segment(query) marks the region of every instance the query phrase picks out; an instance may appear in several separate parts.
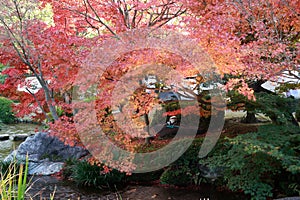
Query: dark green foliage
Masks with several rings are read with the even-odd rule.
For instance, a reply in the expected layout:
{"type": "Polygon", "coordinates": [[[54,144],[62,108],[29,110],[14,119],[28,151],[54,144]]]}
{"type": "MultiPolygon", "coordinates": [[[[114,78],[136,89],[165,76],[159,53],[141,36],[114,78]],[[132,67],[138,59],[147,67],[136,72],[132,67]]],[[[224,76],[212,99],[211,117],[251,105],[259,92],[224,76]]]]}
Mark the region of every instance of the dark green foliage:
{"type": "Polygon", "coordinates": [[[63,177],[66,179],[67,179],[72,176],[72,174],[74,170],[73,170],[76,163],[77,162],[79,162],[75,159],[71,158],[69,160],[68,158],[65,162],[62,172],[63,177]]]}
{"type": "Polygon", "coordinates": [[[64,159],[62,157],[56,154],[50,154],[47,153],[43,154],[40,158],[40,160],[47,159],[49,159],[51,161],[61,161],[64,159]]]}
{"type": "Polygon", "coordinates": [[[106,174],[103,170],[103,165],[97,166],[99,165],[92,165],[86,161],[73,161],[71,160],[66,163],[66,165],[64,169],[64,176],[69,176],[77,183],[75,184],[86,186],[91,186],[101,188],[107,188],[114,189],[119,186],[124,182],[125,174],[118,171],[114,169],[107,173],[106,174]]]}
{"type": "Polygon", "coordinates": [[[18,174],[20,167],[20,163],[17,161],[8,162],[0,161],[0,174],[7,174],[8,170],[10,170],[14,171],[18,174]]]}
{"type": "Polygon", "coordinates": [[[85,161],[80,161],[73,159],[68,159],[65,163],[62,174],[65,179],[71,179],[79,185],[91,186],[96,187],[115,189],[115,186],[121,186],[124,182],[138,183],[142,183],[149,184],[150,182],[159,180],[160,177],[164,170],[160,170],[146,173],[136,173],[126,176],[125,173],[122,173],[116,170],[112,170],[109,174],[102,174],[103,169],[102,166],[92,166],[85,161]]]}
{"type": "Polygon", "coordinates": [[[199,184],[200,176],[199,164],[198,163],[199,159],[198,156],[201,145],[203,141],[203,138],[196,138],[188,149],[178,160],[171,164],[168,168],[162,175],[160,178],[161,183],[166,184],[170,184],[180,186],[184,186],[194,184],[199,184]]]}
{"type": "Polygon", "coordinates": [[[177,168],[176,168],[172,167],[174,168],[169,168],[162,174],[160,178],[160,182],[163,184],[169,184],[179,186],[186,186],[192,184],[192,178],[190,174],[187,173],[189,172],[185,170],[187,169],[177,168]]]}
{"type": "Polygon", "coordinates": [[[291,98],[286,98],[279,95],[264,93],[265,92],[255,93],[256,101],[251,101],[234,91],[228,93],[231,99],[231,103],[228,104],[228,107],[235,109],[239,109],[239,106],[244,105],[247,112],[250,113],[263,113],[271,119],[273,123],[280,125],[293,123],[293,124],[297,125],[293,116],[292,113],[300,109],[299,106],[299,100],[291,98]]]}
{"type": "Polygon", "coordinates": [[[0,97],[0,121],[1,121],[6,124],[12,123],[16,120],[15,119],[14,115],[12,111],[12,107],[11,107],[13,102],[10,100],[6,98],[2,97],[0,97]]]}
{"type": "Polygon", "coordinates": [[[256,107],[256,111],[264,114],[269,117],[270,117],[271,120],[277,124],[286,124],[293,123],[293,118],[292,113],[298,109],[299,105],[298,103],[297,105],[297,100],[290,98],[285,98],[278,95],[275,95],[263,93],[260,93],[256,94],[257,101],[256,102],[257,106],[256,107]]]}
{"type": "Polygon", "coordinates": [[[299,181],[300,169],[300,129],[295,126],[282,126],[266,125],[259,128],[258,132],[241,135],[231,139],[227,138],[224,144],[219,144],[218,149],[213,152],[205,159],[200,160],[200,164],[209,166],[210,168],[223,167],[223,182],[227,187],[233,191],[238,191],[242,190],[246,194],[250,194],[253,199],[265,199],[273,196],[273,188],[278,186],[279,183],[289,183],[286,185],[281,185],[283,193],[289,188],[294,187],[294,191],[289,193],[293,193],[298,196],[299,188],[295,187],[296,181],[299,181]]]}
{"type": "Polygon", "coordinates": [[[300,87],[300,83],[294,83],[296,82],[292,83],[287,83],[289,82],[282,84],[280,84],[280,86],[276,88],[280,94],[281,93],[286,92],[290,90],[294,90],[299,88],[300,87]]]}

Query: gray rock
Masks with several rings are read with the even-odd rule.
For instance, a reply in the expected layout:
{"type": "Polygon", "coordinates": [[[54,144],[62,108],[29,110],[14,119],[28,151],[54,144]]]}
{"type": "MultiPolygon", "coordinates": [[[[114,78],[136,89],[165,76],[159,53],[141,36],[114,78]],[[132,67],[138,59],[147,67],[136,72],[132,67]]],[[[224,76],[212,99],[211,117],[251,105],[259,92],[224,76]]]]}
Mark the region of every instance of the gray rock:
{"type": "Polygon", "coordinates": [[[10,138],[9,134],[1,134],[0,137],[0,141],[9,140],[9,136],[10,138]]]}
{"type": "Polygon", "coordinates": [[[199,165],[200,173],[201,171],[201,176],[206,178],[212,181],[214,181],[218,178],[222,176],[222,173],[223,169],[221,168],[217,168],[213,169],[208,167],[208,166],[203,165],[199,165]]]}
{"type": "Polygon", "coordinates": [[[27,134],[15,134],[17,135],[13,135],[12,138],[13,141],[25,141],[26,139],[29,135],[27,134]]]}
{"type": "Polygon", "coordinates": [[[46,162],[38,163],[33,163],[31,162],[28,167],[29,169],[28,173],[32,175],[34,174],[37,175],[50,175],[59,172],[62,168],[64,164],[64,162],[54,162],[44,161],[46,162]]]}
{"type": "Polygon", "coordinates": [[[28,154],[29,166],[29,174],[49,175],[57,172],[61,170],[64,161],[71,158],[78,159],[88,154],[88,151],[80,147],[73,147],[66,145],[58,139],[54,137],[49,136],[49,133],[41,132],[29,137],[23,142],[20,145],[17,150],[14,151],[8,156],[4,159],[5,162],[9,162],[15,159],[25,163],[27,153],[28,154]]]}

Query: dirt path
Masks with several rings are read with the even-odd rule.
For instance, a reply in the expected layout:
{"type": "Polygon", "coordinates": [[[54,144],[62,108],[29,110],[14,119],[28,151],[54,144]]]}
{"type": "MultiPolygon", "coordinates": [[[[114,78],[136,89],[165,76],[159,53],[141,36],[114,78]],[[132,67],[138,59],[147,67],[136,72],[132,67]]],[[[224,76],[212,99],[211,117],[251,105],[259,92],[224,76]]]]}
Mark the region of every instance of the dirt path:
{"type": "Polygon", "coordinates": [[[86,188],[81,188],[69,182],[62,181],[55,177],[47,176],[43,176],[39,177],[33,177],[31,186],[29,190],[27,199],[40,200],[50,199],[50,195],[55,191],[55,200],[198,200],[202,199],[211,200],[216,200],[220,199],[225,200],[235,200],[246,199],[232,194],[233,193],[217,192],[213,187],[204,187],[199,190],[171,188],[160,186],[145,186],[131,185],[121,190],[116,193],[110,192],[110,193],[99,190],[92,189],[86,188]]]}

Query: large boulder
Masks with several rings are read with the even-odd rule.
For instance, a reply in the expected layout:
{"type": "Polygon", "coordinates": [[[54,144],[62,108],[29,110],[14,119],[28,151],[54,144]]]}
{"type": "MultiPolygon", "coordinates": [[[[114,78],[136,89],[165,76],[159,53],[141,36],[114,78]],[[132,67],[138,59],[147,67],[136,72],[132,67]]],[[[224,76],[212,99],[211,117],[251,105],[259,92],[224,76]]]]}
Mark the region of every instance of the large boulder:
{"type": "Polygon", "coordinates": [[[88,151],[80,147],[73,147],[66,145],[56,137],[49,136],[49,133],[41,132],[29,137],[22,143],[20,145],[17,150],[14,151],[8,156],[4,159],[5,162],[9,162],[15,159],[21,162],[25,162],[26,158],[26,155],[28,155],[29,165],[29,174],[31,175],[35,174],[42,175],[49,175],[58,172],[62,169],[63,165],[66,160],[71,158],[78,159],[88,154],[88,151]]]}

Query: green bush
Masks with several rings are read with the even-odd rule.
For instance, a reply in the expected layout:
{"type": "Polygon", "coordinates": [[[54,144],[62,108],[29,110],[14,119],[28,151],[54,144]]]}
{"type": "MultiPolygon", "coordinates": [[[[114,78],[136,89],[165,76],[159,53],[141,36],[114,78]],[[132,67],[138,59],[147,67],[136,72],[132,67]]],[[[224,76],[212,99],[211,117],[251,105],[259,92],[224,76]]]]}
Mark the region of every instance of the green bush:
{"type": "Polygon", "coordinates": [[[113,189],[116,187],[121,186],[124,181],[125,175],[125,173],[122,173],[114,169],[107,173],[103,173],[103,165],[97,166],[99,165],[92,165],[86,161],[69,161],[65,167],[64,170],[64,175],[69,177],[74,180],[77,185],[90,186],[101,188],[108,188],[113,189]]]}
{"type": "Polygon", "coordinates": [[[11,107],[13,102],[10,100],[6,98],[2,97],[0,97],[0,121],[1,121],[6,124],[12,123],[16,120],[15,119],[14,115],[12,111],[12,107],[11,107]]]}
{"type": "Polygon", "coordinates": [[[274,188],[278,189],[287,194],[286,190],[289,190],[290,194],[299,195],[299,188],[294,185],[300,182],[300,158],[300,132],[298,127],[294,126],[265,125],[260,127],[258,132],[241,135],[231,139],[227,138],[224,144],[219,144],[219,149],[212,152],[209,155],[206,159],[201,159],[200,164],[209,166],[210,168],[223,167],[223,182],[227,187],[233,191],[238,191],[242,190],[245,194],[250,194],[252,199],[265,199],[273,196],[274,188]],[[284,185],[280,184],[284,182],[289,184],[284,185]]]}
{"type": "Polygon", "coordinates": [[[160,178],[160,182],[163,184],[169,184],[177,186],[184,186],[191,185],[192,183],[192,177],[187,171],[185,168],[176,168],[172,167],[170,168],[169,168],[162,174],[160,178]]]}
{"type": "Polygon", "coordinates": [[[180,186],[184,186],[194,184],[199,184],[200,178],[199,160],[198,156],[201,145],[203,142],[203,138],[196,138],[188,149],[180,158],[170,165],[160,178],[160,182],[164,184],[168,184],[180,186]]]}
{"type": "Polygon", "coordinates": [[[298,107],[296,99],[289,98],[285,98],[278,95],[269,94],[265,93],[260,93],[256,94],[256,96],[257,100],[256,101],[257,106],[256,107],[256,111],[264,114],[269,117],[275,124],[279,124],[282,125],[291,123],[294,119],[292,114],[297,108],[298,107]]]}
{"type": "Polygon", "coordinates": [[[62,174],[62,175],[64,179],[68,179],[72,176],[74,169],[74,165],[75,167],[76,162],[79,162],[76,159],[70,158],[66,160],[63,167],[62,174]]]}
{"type": "Polygon", "coordinates": [[[227,106],[233,109],[237,109],[239,106],[244,105],[247,112],[255,114],[257,113],[261,113],[267,116],[271,119],[274,124],[280,125],[284,125],[293,123],[296,124],[295,120],[292,113],[300,109],[299,100],[291,98],[286,98],[282,96],[274,94],[270,94],[263,92],[255,93],[256,101],[252,101],[232,90],[229,94],[231,101],[227,106]]]}

